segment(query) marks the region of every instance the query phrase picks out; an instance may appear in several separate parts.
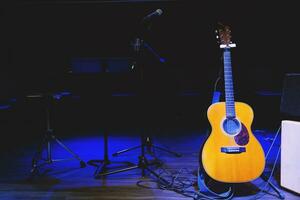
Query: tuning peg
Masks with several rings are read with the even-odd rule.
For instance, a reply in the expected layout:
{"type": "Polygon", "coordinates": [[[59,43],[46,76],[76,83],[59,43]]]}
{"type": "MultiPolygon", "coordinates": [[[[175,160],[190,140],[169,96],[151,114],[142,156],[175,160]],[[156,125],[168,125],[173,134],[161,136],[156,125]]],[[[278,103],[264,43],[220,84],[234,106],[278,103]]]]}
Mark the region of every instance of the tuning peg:
{"type": "Polygon", "coordinates": [[[217,39],[219,36],[219,30],[215,29],[215,31],[214,31],[217,39]]]}

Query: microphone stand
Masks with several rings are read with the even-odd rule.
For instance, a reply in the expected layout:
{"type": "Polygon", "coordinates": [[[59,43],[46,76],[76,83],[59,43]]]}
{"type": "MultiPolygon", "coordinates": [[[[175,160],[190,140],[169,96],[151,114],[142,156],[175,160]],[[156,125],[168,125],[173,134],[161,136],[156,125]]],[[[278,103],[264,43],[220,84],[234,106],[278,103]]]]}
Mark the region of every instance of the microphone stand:
{"type": "MultiPolygon", "coordinates": [[[[142,171],[142,176],[144,177],[146,173],[144,172],[147,170],[152,174],[157,177],[160,178],[159,174],[158,174],[149,168],[148,166],[161,163],[155,162],[149,163],[145,156],[145,151],[146,141],[148,141],[144,135],[144,131],[142,131],[141,138],[141,145],[127,149],[118,152],[113,154],[113,156],[116,156],[134,149],[141,148],[141,152],[139,157],[138,158],[138,164],[121,169],[112,171],[109,171],[102,173],[97,174],[100,176],[104,176],[121,172],[123,172],[131,170],[140,168],[142,171]]],[[[134,55],[135,59],[133,63],[133,68],[137,68],[139,71],[139,73],[141,81],[144,79],[143,68],[142,68],[138,66],[138,61],[140,57],[139,55],[140,53],[143,42],[143,40],[138,37],[134,40],[133,46],[135,57],[134,55]]]]}

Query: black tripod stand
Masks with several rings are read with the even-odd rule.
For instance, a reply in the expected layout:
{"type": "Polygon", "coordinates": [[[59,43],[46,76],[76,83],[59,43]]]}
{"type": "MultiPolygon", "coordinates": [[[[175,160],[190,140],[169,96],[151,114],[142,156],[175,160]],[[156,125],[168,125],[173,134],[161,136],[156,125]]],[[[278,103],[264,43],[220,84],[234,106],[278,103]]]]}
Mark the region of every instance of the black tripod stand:
{"type": "Polygon", "coordinates": [[[32,163],[31,174],[34,175],[38,174],[38,168],[46,164],[52,164],[53,162],[64,161],[73,159],[77,159],[80,163],[80,167],[83,168],[86,166],[85,162],[76,154],[56,137],[52,128],[51,129],[50,116],[50,104],[52,96],[53,95],[47,94],[46,95],[28,96],[31,97],[40,97],[45,98],[46,110],[46,129],[43,141],[39,146],[32,160],[32,163]],[[65,159],[53,159],[52,156],[52,150],[51,143],[52,141],[57,143],[57,144],[68,152],[73,156],[73,158],[65,159]],[[46,159],[42,159],[43,147],[46,146],[46,151],[47,156],[46,159]],[[39,163],[39,162],[41,160],[45,162],[39,163]]]}
{"type": "MultiPolygon", "coordinates": [[[[104,132],[104,147],[103,160],[92,160],[88,161],[88,164],[96,167],[96,169],[94,173],[94,176],[96,179],[99,178],[104,175],[107,175],[108,166],[111,164],[118,164],[122,163],[129,166],[134,166],[134,164],[129,162],[119,162],[117,163],[109,160],[108,151],[108,134],[106,129],[104,132]]],[[[116,171],[115,173],[117,173],[116,171]]]]}

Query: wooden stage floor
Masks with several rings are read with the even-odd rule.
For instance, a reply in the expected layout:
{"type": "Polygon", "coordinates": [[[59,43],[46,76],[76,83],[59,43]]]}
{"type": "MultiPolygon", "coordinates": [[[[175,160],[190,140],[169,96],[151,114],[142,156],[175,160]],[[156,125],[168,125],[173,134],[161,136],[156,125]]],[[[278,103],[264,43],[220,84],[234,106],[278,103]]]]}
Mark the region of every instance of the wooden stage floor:
{"type": "MultiPolygon", "coordinates": [[[[0,177],[0,200],[13,199],[43,199],[89,200],[96,199],[119,200],[148,200],[153,199],[166,200],[170,200],[174,199],[178,200],[193,199],[184,196],[173,191],[159,189],[156,183],[157,179],[153,176],[141,177],[141,170],[137,169],[111,175],[101,179],[96,179],[92,176],[96,168],[92,165],[88,165],[84,168],[80,168],[78,161],[74,160],[53,163],[44,167],[40,170],[41,175],[32,179],[28,179],[31,166],[31,160],[36,148],[38,141],[27,143],[16,148],[12,148],[6,152],[2,152],[1,158],[0,177]]],[[[160,130],[163,134],[158,133],[153,136],[153,143],[157,145],[177,152],[183,155],[179,158],[165,152],[156,149],[154,153],[163,163],[162,167],[155,171],[161,174],[165,170],[163,174],[165,177],[169,173],[173,173],[180,172],[179,177],[191,184],[197,180],[197,174],[199,151],[200,146],[204,138],[204,133],[200,131],[194,131],[186,132],[183,130],[180,131],[160,130]]],[[[103,159],[103,136],[100,131],[99,133],[93,133],[77,134],[73,137],[68,136],[61,138],[63,142],[81,157],[85,162],[95,159],[103,159]]],[[[241,184],[237,186],[233,199],[239,200],[260,198],[261,199],[276,199],[275,192],[271,189],[269,194],[260,195],[258,185],[263,183],[261,179],[257,179],[251,183],[241,184]]],[[[110,153],[140,144],[140,140],[138,134],[129,134],[125,132],[114,132],[109,135],[109,153],[110,153]]],[[[134,150],[115,157],[110,156],[110,160],[117,162],[128,161],[136,163],[140,150],[134,150]]],[[[270,139],[274,136],[274,132],[262,131],[255,131],[256,135],[263,144],[266,150],[271,144],[270,139]]],[[[53,145],[53,158],[60,158],[70,157],[70,154],[65,151],[58,145],[53,145]]],[[[300,196],[281,188],[287,200],[300,199],[300,196]]],[[[279,167],[277,167],[272,182],[278,186],[279,167]]],[[[113,164],[109,166],[113,169],[118,165],[113,164]]],[[[271,164],[274,160],[275,152],[270,162],[271,164]]],[[[195,190],[194,186],[188,189],[195,190]]],[[[274,147],[279,148],[278,144],[274,147]]],[[[147,154],[147,157],[152,157],[147,154]]]]}

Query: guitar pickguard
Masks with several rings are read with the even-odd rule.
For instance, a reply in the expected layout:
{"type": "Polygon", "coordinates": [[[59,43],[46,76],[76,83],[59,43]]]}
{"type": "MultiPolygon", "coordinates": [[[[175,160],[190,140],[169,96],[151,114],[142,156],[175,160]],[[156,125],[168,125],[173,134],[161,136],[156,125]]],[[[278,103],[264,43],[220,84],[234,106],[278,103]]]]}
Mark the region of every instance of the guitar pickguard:
{"type": "Polygon", "coordinates": [[[238,145],[243,146],[247,145],[249,141],[249,134],[247,128],[243,125],[245,124],[240,123],[242,124],[242,127],[240,133],[238,134],[234,137],[235,141],[238,145]]]}

